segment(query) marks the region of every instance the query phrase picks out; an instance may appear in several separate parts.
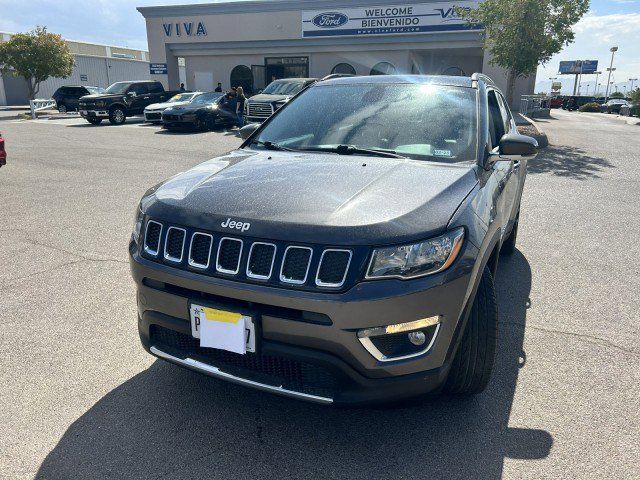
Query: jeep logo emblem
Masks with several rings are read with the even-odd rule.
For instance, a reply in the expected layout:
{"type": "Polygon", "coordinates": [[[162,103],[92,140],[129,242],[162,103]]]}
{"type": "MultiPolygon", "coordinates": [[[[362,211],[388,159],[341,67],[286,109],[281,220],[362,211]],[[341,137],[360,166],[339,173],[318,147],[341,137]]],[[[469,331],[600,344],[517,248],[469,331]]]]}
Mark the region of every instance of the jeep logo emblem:
{"type": "Polygon", "coordinates": [[[250,227],[250,223],[248,223],[236,221],[231,220],[229,217],[226,221],[221,223],[221,227],[226,228],[239,230],[242,232],[248,231],[250,227]]]}
{"type": "Polygon", "coordinates": [[[343,13],[333,12],[329,12],[325,13],[319,14],[312,19],[312,23],[316,26],[322,28],[337,28],[344,25],[349,21],[349,17],[343,13]]]}

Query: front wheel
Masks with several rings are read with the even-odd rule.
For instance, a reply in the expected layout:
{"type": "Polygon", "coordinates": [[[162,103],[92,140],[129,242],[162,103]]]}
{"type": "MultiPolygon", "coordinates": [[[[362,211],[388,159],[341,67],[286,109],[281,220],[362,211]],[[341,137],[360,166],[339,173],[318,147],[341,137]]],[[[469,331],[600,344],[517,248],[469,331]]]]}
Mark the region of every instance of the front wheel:
{"type": "Polygon", "coordinates": [[[489,268],[485,267],[482,277],[463,336],[444,387],[445,393],[463,395],[472,395],[480,393],[485,389],[489,382],[493,368],[497,342],[497,330],[498,316],[493,277],[489,268]]]}
{"type": "Polygon", "coordinates": [[[62,114],[66,114],[68,110],[67,109],[66,105],[62,104],[59,104],[58,107],[58,112],[62,114]]]}
{"type": "Polygon", "coordinates": [[[112,109],[111,109],[109,113],[109,122],[114,125],[119,125],[123,124],[126,120],[126,115],[124,110],[120,107],[116,107],[112,109]]]}

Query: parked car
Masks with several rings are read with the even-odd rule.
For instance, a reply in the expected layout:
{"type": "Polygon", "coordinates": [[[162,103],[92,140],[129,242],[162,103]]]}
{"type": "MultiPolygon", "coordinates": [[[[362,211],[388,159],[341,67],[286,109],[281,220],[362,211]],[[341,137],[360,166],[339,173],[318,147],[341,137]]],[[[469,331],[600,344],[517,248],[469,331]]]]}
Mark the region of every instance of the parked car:
{"type": "Polygon", "coordinates": [[[6,160],[7,156],[5,146],[5,141],[3,137],[2,138],[2,134],[0,131],[0,167],[6,165],[6,160]]]}
{"type": "Polygon", "coordinates": [[[84,96],[103,93],[105,91],[103,88],[92,86],[63,86],[58,88],[52,96],[52,99],[56,101],[57,110],[61,113],[65,113],[69,111],[76,111],[79,107],[79,99],[84,96]]]}
{"type": "Polygon", "coordinates": [[[244,127],[254,131],[237,150],[205,162],[150,189],[139,203],[129,249],[132,275],[138,290],[138,329],[144,349],[161,359],[228,381],[274,393],[325,404],[354,404],[393,400],[440,391],[468,395],[480,393],[490,380],[497,344],[498,326],[495,280],[501,251],[507,255],[515,250],[527,163],[538,152],[536,140],[519,134],[505,98],[489,77],[475,73],[472,78],[452,76],[383,76],[342,78],[315,83],[262,124],[244,127]]]}
{"type": "Polygon", "coordinates": [[[318,80],[314,78],[292,78],[273,81],[259,94],[248,99],[245,105],[245,115],[247,123],[259,123],[264,121],[285,104],[294,96],[318,80]]]}
{"type": "Polygon", "coordinates": [[[549,103],[549,107],[553,109],[562,108],[564,100],[563,97],[554,97],[550,99],[549,103]]]}
{"type": "Polygon", "coordinates": [[[79,100],[80,115],[90,123],[96,125],[101,123],[103,119],[108,119],[111,124],[118,125],[123,124],[128,116],[142,115],[145,108],[151,104],[164,102],[180,92],[176,91],[165,91],[162,83],[155,81],[129,81],[113,83],[104,93],[85,96],[79,100]]]}
{"type": "Polygon", "coordinates": [[[231,126],[237,124],[237,117],[236,113],[224,108],[223,102],[224,98],[224,94],[217,92],[210,92],[199,95],[191,102],[185,105],[171,107],[165,110],[162,115],[163,128],[171,130],[183,130],[187,129],[208,130],[222,126],[231,126]]]}
{"type": "Polygon", "coordinates": [[[149,123],[162,123],[162,112],[168,108],[188,104],[196,97],[205,92],[182,92],[184,93],[179,93],[170,98],[167,102],[152,104],[148,106],[144,109],[144,113],[145,121],[149,123]]]}
{"type": "Polygon", "coordinates": [[[621,99],[611,99],[604,104],[601,108],[601,112],[609,114],[614,113],[620,114],[622,106],[629,108],[630,104],[627,100],[621,99]]]}
{"type": "Polygon", "coordinates": [[[577,96],[571,95],[573,96],[567,96],[564,98],[562,108],[571,111],[577,110],[584,105],[588,103],[594,103],[596,100],[596,98],[592,96],[577,96]]]}

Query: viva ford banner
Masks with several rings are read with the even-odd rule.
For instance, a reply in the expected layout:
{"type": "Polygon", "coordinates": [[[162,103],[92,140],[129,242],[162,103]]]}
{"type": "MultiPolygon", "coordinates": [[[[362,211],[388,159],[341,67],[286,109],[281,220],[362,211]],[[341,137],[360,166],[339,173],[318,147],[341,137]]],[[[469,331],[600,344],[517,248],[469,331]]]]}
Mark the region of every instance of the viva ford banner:
{"type": "Polygon", "coordinates": [[[380,35],[407,34],[413,33],[481,29],[481,27],[470,27],[460,17],[457,10],[477,7],[478,1],[460,1],[458,2],[436,2],[420,4],[403,4],[328,10],[303,11],[302,18],[302,37],[380,35]]]}

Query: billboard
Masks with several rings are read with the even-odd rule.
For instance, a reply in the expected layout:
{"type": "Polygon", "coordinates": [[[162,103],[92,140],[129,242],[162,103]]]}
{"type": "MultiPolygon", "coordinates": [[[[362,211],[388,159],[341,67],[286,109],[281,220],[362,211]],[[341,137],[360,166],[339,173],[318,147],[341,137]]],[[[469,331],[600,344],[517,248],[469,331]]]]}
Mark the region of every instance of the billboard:
{"type": "Polygon", "coordinates": [[[560,61],[559,74],[594,74],[598,69],[598,60],[578,60],[576,61],[560,61]]]}
{"type": "Polygon", "coordinates": [[[478,0],[465,1],[416,4],[401,4],[382,6],[360,7],[330,10],[315,10],[303,11],[302,18],[302,37],[309,37],[384,35],[389,35],[464,30],[481,30],[481,26],[470,27],[458,14],[457,9],[464,9],[477,8],[478,0]]]}

